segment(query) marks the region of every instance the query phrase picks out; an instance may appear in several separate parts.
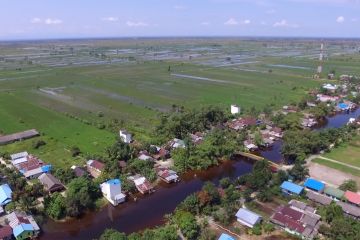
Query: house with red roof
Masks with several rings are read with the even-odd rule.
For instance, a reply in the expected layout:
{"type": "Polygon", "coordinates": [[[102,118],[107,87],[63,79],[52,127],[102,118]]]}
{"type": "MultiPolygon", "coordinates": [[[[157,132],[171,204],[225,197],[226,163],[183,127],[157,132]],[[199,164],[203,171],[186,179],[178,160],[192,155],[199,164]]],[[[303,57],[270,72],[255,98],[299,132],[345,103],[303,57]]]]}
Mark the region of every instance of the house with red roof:
{"type": "Polygon", "coordinates": [[[354,205],[360,206],[360,194],[350,191],[346,191],[344,195],[344,196],[347,201],[348,202],[354,205]]]}
{"type": "Polygon", "coordinates": [[[151,184],[145,177],[139,175],[135,175],[137,176],[130,177],[133,181],[136,187],[140,193],[144,194],[148,193],[152,193],[154,190],[153,186],[151,184]]]}
{"type": "Polygon", "coordinates": [[[87,170],[89,172],[92,177],[96,178],[100,176],[105,167],[105,164],[97,160],[88,160],[86,164],[87,170]]]}

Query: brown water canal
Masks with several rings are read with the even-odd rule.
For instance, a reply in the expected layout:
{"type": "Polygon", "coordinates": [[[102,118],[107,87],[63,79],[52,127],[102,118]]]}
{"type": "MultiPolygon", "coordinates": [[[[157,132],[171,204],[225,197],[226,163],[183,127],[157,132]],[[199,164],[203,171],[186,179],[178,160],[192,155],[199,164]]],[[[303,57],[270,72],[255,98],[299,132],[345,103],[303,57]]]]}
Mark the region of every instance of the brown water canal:
{"type": "MultiPolygon", "coordinates": [[[[65,222],[55,222],[49,219],[42,227],[41,240],[62,240],[60,239],[72,240],[93,239],[99,237],[106,228],[113,228],[126,233],[138,231],[164,223],[164,215],[168,214],[173,212],[177,205],[189,195],[200,190],[206,181],[210,181],[216,184],[224,177],[228,177],[234,179],[251,171],[253,163],[243,158],[240,158],[235,160],[227,161],[218,166],[209,169],[204,171],[193,171],[181,176],[181,182],[174,184],[168,184],[162,183],[157,186],[155,193],[142,197],[136,202],[127,202],[116,207],[109,205],[98,211],[86,213],[82,218],[72,220],[65,222]]],[[[337,128],[346,124],[351,117],[358,117],[360,114],[360,108],[350,114],[342,113],[328,118],[318,129],[331,128],[337,128]]],[[[272,161],[277,162],[281,162],[283,158],[281,152],[282,141],[277,141],[272,148],[260,151],[259,154],[272,161]]]]}

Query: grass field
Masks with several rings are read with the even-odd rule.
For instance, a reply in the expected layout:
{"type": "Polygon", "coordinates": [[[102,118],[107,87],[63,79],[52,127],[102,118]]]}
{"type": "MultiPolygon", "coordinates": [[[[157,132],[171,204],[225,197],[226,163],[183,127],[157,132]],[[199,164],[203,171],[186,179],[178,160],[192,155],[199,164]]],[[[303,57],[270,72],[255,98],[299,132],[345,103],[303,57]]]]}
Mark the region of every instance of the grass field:
{"type": "Polygon", "coordinates": [[[355,166],[360,167],[360,136],[356,136],[351,142],[343,144],[331,150],[330,152],[323,155],[325,157],[332,159],[355,166]]]}
{"type": "MultiPolygon", "coordinates": [[[[173,104],[180,105],[190,108],[198,108],[204,105],[215,104],[228,111],[230,104],[237,103],[244,111],[254,106],[260,110],[266,105],[270,104],[277,107],[298,101],[309,89],[319,86],[323,81],[311,79],[318,63],[316,59],[320,45],[318,41],[282,40],[278,41],[229,39],[171,39],[85,40],[38,42],[20,42],[16,44],[0,44],[0,133],[10,133],[31,128],[39,129],[48,144],[41,149],[34,151],[46,160],[55,163],[60,158],[62,162],[79,161],[69,157],[68,149],[72,146],[78,146],[84,153],[102,153],[105,147],[113,142],[118,129],[125,128],[134,134],[135,139],[148,139],[159,114],[170,110],[173,104]],[[108,125],[116,121],[113,131],[97,129],[99,125],[108,125]]],[[[333,54],[324,65],[325,72],[335,68],[338,75],[348,73],[360,73],[360,57],[354,54],[353,42],[338,44],[330,41],[327,46],[328,54],[333,54]]],[[[0,151],[31,151],[31,140],[0,148],[0,151]]]]}
{"type": "Polygon", "coordinates": [[[349,173],[355,176],[359,176],[360,178],[360,171],[343,165],[328,161],[323,159],[317,158],[313,160],[312,161],[312,162],[320,164],[328,167],[333,168],[346,173],[349,173]]]}

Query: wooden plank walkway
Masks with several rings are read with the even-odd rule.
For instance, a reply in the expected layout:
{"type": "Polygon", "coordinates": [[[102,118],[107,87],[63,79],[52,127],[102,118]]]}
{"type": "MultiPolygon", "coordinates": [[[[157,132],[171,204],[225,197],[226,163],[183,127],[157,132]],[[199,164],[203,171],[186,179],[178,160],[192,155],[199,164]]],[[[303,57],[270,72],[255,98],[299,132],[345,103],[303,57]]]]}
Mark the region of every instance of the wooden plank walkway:
{"type": "MultiPolygon", "coordinates": [[[[265,158],[251,153],[241,152],[237,152],[234,154],[239,155],[253,160],[258,161],[266,160],[265,158]]],[[[270,164],[272,166],[277,168],[278,169],[282,168],[281,167],[280,165],[268,160],[267,160],[270,164]]]]}

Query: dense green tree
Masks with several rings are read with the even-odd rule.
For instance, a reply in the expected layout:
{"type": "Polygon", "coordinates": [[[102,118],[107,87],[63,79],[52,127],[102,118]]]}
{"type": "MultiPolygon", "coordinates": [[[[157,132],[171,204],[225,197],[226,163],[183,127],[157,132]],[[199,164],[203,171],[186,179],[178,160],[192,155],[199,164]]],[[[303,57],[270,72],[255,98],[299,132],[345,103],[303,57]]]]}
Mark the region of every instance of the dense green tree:
{"type": "Polygon", "coordinates": [[[342,191],[347,191],[347,190],[355,192],[359,191],[358,190],[357,184],[354,180],[350,179],[345,181],[340,185],[339,189],[344,190],[342,191]]]}
{"type": "Polygon", "coordinates": [[[73,179],[76,177],[74,171],[73,171],[69,168],[67,169],[57,168],[54,173],[54,176],[58,178],[63,184],[67,184],[73,179]]]}
{"type": "Polygon", "coordinates": [[[68,185],[66,193],[65,203],[67,212],[67,215],[74,217],[78,217],[87,209],[95,207],[95,201],[101,196],[99,188],[95,183],[88,179],[83,177],[81,177],[72,180],[68,185]]]}
{"type": "Polygon", "coordinates": [[[306,166],[302,165],[299,161],[296,161],[294,165],[289,171],[289,175],[291,175],[294,179],[296,181],[301,181],[305,179],[309,174],[309,172],[306,166]]]}
{"type": "Polygon", "coordinates": [[[119,137],[115,143],[110,147],[107,148],[106,151],[107,156],[110,160],[115,161],[121,160],[125,160],[125,161],[131,158],[131,153],[132,151],[129,145],[129,144],[126,143],[119,137]]]}
{"type": "Polygon", "coordinates": [[[200,213],[199,212],[199,206],[200,204],[199,199],[198,199],[196,194],[192,194],[185,198],[185,199],[179,206],[180,209],[186,211],[190,212],[194,214],[200,213]]]}
{"type": "Polygon", "coordinates": [[[60,219],[64,217],[65,217],[66,213],[65,204],[65,199],[60,193],[56,192],[50,196],[44,198],[44,208],[47,215],[54,219],[60,219]]]}
{"type": "Polygon", "coordinates": [[[106,229],[100,237],[100,239],[98,240],[127,240],[127,236],[125,234],[113,229],[106,229]]]}
{"type": "Polygon", "coordinates": [[[200,229],[196,221],[195,216],[190,213],[191,212],[181,211],[176,211],[174,217],[174,221],[177,226],[178,226],[182,233],[187,239],[192,240],[196,239],[199,235],[200,231],[200,229]]]}

